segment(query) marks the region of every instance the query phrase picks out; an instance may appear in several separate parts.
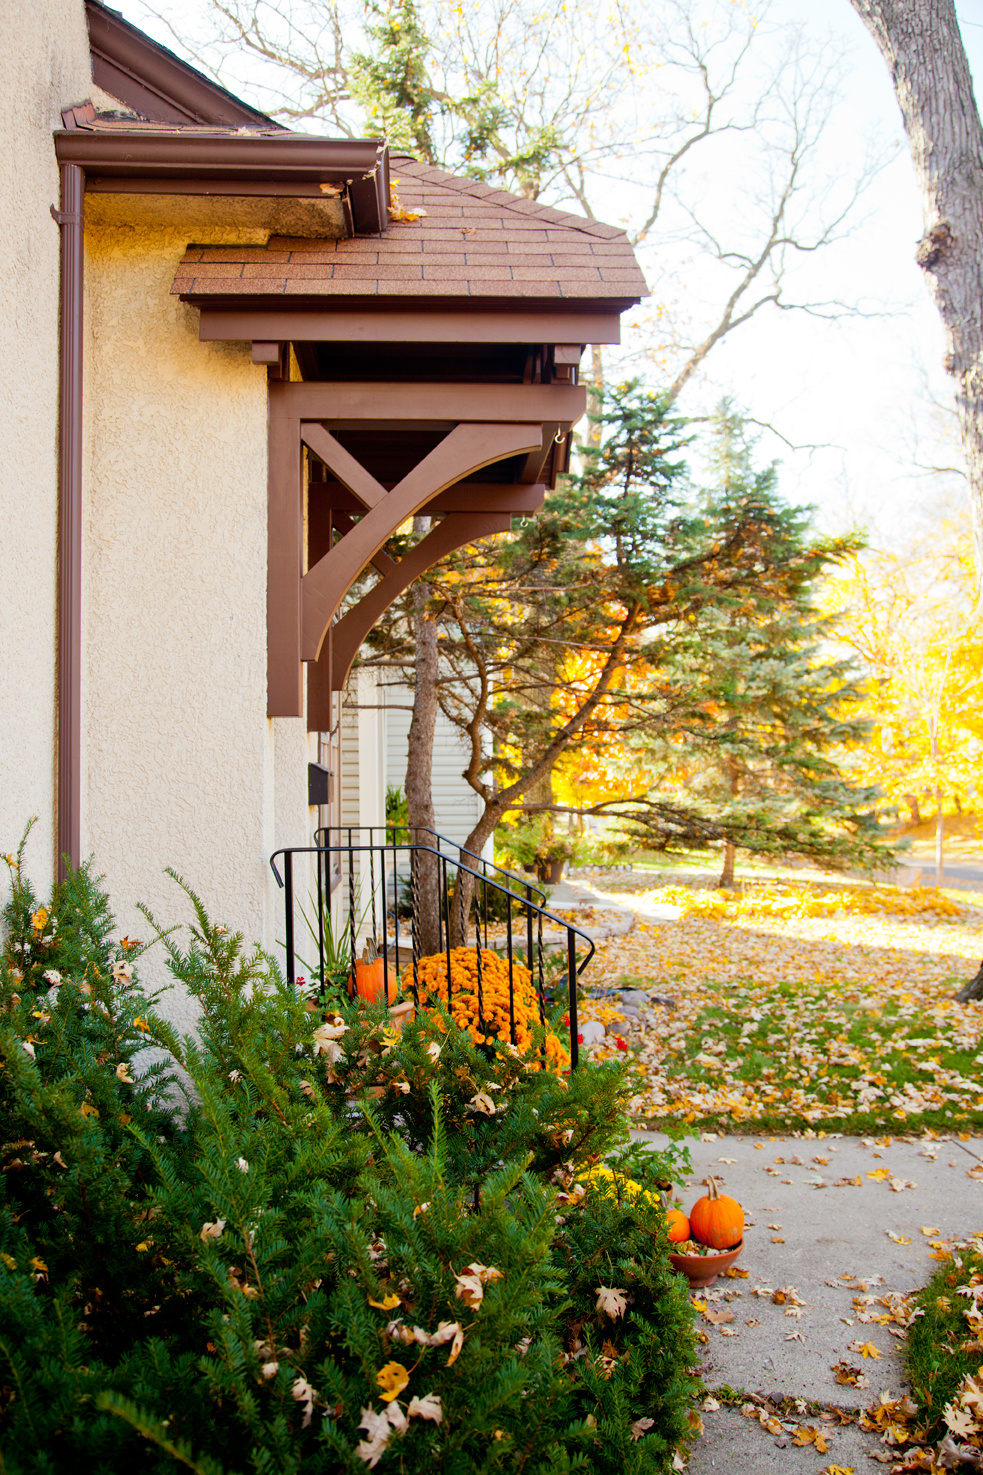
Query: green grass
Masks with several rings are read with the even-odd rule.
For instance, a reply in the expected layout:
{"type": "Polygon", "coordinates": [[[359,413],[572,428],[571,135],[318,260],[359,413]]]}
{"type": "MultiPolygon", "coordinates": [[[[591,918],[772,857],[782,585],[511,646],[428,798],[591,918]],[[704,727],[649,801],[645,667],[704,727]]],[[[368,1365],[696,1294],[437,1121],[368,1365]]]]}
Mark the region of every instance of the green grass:
{"type": "MultiPolygon", "coordinates": [[[[665,1062],[669,1074],[697,1090],[725,1086],[729,1075],[755,1110],[743,1130],[769,1131],[814,1128],[864,1134],[924,1129],[973,1131],[983,1127],[983,1073],[976,1049],[955,1044],[955,1023],[916,1013],[892,998],[873,1009],[849,998],[831,999],[826,989],[778,983],[759,990],[752,985],[715,988],[713,1002],[696,1015],[684,1041],[665,1062]],[[955,1072],[973,1086],[960,1090],[960,1101],[918,1108],[904,1088],[931,1092],[941,1071],[955,1072]],[[854,1100],[862,1075],[882,1094],[865,1107],[854,1100]],[[726,1046],[724,1054],[707,1059],[701,1043],[706,1037],[726,1046]],[[891,1103],[895,1096],[908,1100],[908,1108],[891,1103]],[[749,1016],[760,1009],[763,1017],[755,1021],[749,1016]]],[[[691,1129],[742,1130],[732,1111],[699,1114],[688,1125],[691,1129]]],[[[679,1125],[679,1116],[666,1116],[662,1123],[679,1125]]]]}
{"type": "Polygon", "coordinates": [[[925,1312],[910,1327],[903,1355],[914,1398],[928,1426],[928,1441],[935,1442],[944,1436],[943,1412],[947,1403],[951,1402],[966,1375],[975,1375],[983,1362],[983,1352],[963,1350],[969,1335],[964,1312],[970,1301],[957,1293],[957,1287],[966,1284],[973,1274],[983,1274],[983,1255],[964,1251],[959,1253],[960,1265],[953,1258],[944,1262],[916,1298],[916,1306],[925,1312]]]}

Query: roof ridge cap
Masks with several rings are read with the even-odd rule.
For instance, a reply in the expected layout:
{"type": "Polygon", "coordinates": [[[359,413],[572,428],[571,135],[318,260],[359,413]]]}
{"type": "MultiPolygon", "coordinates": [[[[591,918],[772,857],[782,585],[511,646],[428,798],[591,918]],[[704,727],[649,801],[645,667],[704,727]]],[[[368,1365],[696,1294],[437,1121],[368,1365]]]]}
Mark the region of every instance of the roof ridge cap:
{"type": "Polygon", "coordinates": [[[541,202],[527,199],[500,187],[485,186],[482,181],[472,180],[466,176],[456,175],[440,166],[427,164],[408,155],[392,154],[390,166],[403,168],[414,165],[429,181],[440,183],[447,181],[447,186],[467,193],[473,185],[490,192],[476,197],[487,203],[501,204],[503,208],[525,216],[533,216],[553,225],[562,225],[581,230],[590,235],[607,239],[623,237],[630,246],[626,230],[571,211],[561,210],[541,202]]]}

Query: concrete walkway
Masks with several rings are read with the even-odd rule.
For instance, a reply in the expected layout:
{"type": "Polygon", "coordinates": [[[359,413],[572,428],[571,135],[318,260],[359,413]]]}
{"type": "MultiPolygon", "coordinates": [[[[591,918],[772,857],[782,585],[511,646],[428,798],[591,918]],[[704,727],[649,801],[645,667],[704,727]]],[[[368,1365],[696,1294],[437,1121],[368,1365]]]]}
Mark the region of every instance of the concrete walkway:
{"type": "MultiPolygon", "coordinates": [[[[884,1389],[899,1397],[906,1387],[901,1360],[902,1329],[858,1318],[886,1312],[875,1298],[920,1287],[937,1267],[925,1228],[941,1231],[939,1237],[964,1239],[983,1228],[983,1139],[879,1143],[850,1137],[802,1138],[720,1136],[691,1145],[695,1175],[680,1193],[686,1210],[702,1192],[700,1181],[710,1174],[744,1206],[748,1228],[739,1268],[748,1270],[748,1279],[722,1279],[709,1289],[708,1312],[733,1312],[733,1320],[701,1324],[707,1336],[702,1371],[707,1386],[806,1399],[846,1409],[870,1406],[884,1389]],[[833,1369],[842,1363],[864,1382],[838,1385],[833,1369]],[[873,1344],[881,1357],[864,1356],[849,1344],[873,1344]],[[783,1305],[759,1292],[786,1290],[783,1305]],[[871,1178],[887,1169],[890,1177],[871,1178]]],[[[844,1428],[804,1413],[776,1436],[733,1408],[704,1411],[704,1433],[693,1449],[688,1475],[716,1472],[819,1471],[832,1464],[864,1471],[873,1469],[867,1455],[885,1448],[854,1424],[844,1428]],[[829,1446],[826,1455],[792,1443],[797,1422],[820,1427],[829,1446]]],[[[666,1143],[661,1133],[637,1132],[636,1139],[666,1143]]]]}
{"type": "MultiPolygon", "coordinates": [[[[600,924],[574,922],[576,926],[596,943],[610,937],[623,935],[631,931],[636,922],[637,910],[613,901],[601,893],[594,891],[589,885],[578,881],[563,880],[555,886],[549,888],[546,909],[554,914],[560,911],[574,911],[584,908],[594,908],[607,916],[600,924]]],[[[559,932],[544,931],[544,942],[558,942],[563,940],[559,932]]]]}

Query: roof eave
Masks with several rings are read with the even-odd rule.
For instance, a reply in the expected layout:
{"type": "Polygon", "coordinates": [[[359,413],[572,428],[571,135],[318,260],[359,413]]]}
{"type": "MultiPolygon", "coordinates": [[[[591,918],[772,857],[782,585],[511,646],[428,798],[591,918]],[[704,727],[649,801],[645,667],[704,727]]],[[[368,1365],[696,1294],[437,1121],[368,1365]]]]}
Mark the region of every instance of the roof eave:
{"type": "Polygon", "coordinates": [[[293,186],[309,196],[322,185],[348,193],[355,234],[378,234],[388,227],[389,189],[388,147],[382,139],[336,140],[293,134],[206,134],[135,127],[99,131],[81,127],[54,132],[58,163],[80,165],[85,171],[88,186],[125,193],[128,187],[143,192],[149,183],[166,192],[191,194],[230,193],[238,181],[246,193],[284,194],[293,186]]]}

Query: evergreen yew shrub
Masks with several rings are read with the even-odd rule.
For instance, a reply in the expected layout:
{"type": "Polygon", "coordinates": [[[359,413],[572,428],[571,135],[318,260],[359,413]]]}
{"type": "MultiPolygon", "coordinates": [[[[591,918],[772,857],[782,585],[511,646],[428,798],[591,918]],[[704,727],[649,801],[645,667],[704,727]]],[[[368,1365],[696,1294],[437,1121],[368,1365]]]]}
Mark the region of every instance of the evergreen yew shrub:
{"type": "Polygon", "coordinates": [[[141,945],[114,941],[109,904],[85,866],[40,907],[15,859],[0,976],[0,1468],[7,1472],[152,1471],[246,1472],[401,1471],[653,1472],[667,1470],[687,1433],[696,1347],[685,1284],[672,1275],[658,1203],[578,1182],[601,1156],[652,1186],[677,1166],[674,1156],[632,1152],[621,1103],[633,1088],[620,1062],[588,1067],[563,1080],[505,1045],[477,1048],[444,1017],[442,1030],[429,1014],[395,1034],[382,1013],[346,1005],[338,1014],[311,1009],[268,957],[212,923],[191,891],[197,920],[187,947],[160,933],[173,972],[200,1004],[198,1034],[180,1037],[139,989],[131,965],[141,945]],[[148,1053],[172,1063],[146,1069],[148,1053]]]}

